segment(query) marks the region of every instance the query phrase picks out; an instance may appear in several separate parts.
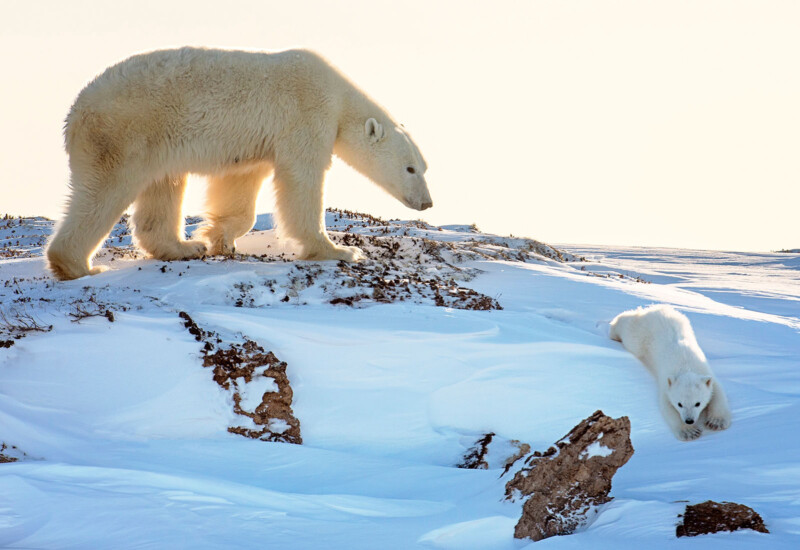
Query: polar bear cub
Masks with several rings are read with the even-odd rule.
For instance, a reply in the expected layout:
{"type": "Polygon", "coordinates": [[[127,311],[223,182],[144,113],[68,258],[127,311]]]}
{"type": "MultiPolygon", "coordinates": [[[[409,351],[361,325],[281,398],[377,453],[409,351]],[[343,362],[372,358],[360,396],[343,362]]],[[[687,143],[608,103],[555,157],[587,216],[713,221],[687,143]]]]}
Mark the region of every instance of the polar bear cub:
{"type": "Polygon", "coordinates": [[[669,306],[656,304],[655,306],[622,312],[610,323],[609,338],[621,342],[625,348],[638,358],[657,378],[659,389],[661,411],[669,426],[677,438],[686,441],[698,438],[702,433],[703,427],[713,430],[725,430],[731,425],[731,415],[726,396],[719,382],[715,379],[687,318],[669,306]]]}

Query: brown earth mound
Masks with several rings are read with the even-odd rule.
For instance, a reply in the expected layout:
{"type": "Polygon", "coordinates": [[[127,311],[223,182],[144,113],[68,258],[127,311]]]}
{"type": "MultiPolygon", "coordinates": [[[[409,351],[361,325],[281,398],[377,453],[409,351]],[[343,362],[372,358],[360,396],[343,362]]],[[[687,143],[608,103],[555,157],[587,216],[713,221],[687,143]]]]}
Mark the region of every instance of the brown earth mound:
{"type": "Polygon", "coordinates": [[[751,529],[763,533],[769,533],[760,515],[746,505],[728,502],[719,503],[710,500],[696,505],[687,505],[683,516],[683,523],[676,527],[676,537],[703,535],[724,531],[735,531],[741,529],[751,529]]]}

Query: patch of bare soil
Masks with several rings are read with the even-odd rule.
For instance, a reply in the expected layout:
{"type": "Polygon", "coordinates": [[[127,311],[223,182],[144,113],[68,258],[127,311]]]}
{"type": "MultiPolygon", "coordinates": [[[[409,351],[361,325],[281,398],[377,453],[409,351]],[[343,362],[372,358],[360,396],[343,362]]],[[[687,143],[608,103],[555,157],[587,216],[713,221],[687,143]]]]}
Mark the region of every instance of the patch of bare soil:
{"type": "Polygon", "coordinates": [[[287,364],[251,340],[225,343],[217,333],[200,328],[186,312],[179,312],[184,325],[197,341],[203,342],[203,366],[213,369],[213,380],[231,395],[234,413],[248,418],[250,426],[228,426],[229,432],[255,439],[300,444],[302,440],[299,421],[294,415],[292,408],[293,393],[286,372],[287,364]],[[248,411],[246,403],[254,403],[253,399],[243,399],[245,395],[263,386],[264,377],[273,381],[272,388],[263,392],[259,402],[248,411]]]}
{"type": "Polygon", "coordinates": [[[530,538],[536,541],[553,536],[570,534],[583,525],[594,515],[598,506],[610,501],[611,481],[617,470],[627,462],[634,452],[630,439],[630,423],[627,417],[613,419],[597,411],[588,418],[582,421],[565,436],[544,452],[536,451],[523,460],[522,466],[506,485],[506,498],[511,501],[524,500],[522,516],[515,529],[515,538],[530,538]]]}
{"type": "Polygon", "coordinates": [[[0,463],[9,463],[16,462],[23,459],[27,458],[26,454],[15,446],[13,445],[9,445],[3,442],[0,442],[0,463]]]}
{"type": "Polygon", "coordinates": [[[505,473],[520,459],[530,453],[530,445],[514,439],[508,440],[497,437],[495,433],[491,432],[480,437],[473,446],[467,450],[457,467],[467,469],[488,469],[498,467],[502,467],[505,473]]]}
{"type": "Polygon", "coordinates": [[[43,217],[19,217],[6,215],[0,217],[0,259],[11,258],[27,258],[41,255],[48,236],[52,229],[53,221],[43,217]]]}
{"type": "Polygon", "coordinates": [[[351,288],[359,287],[363,291],[341,296],[334,296],[329,303],[353,306],[365,300],[381,303],[389,303],[411,301],[415,303],[428,302],[440,307],[471,310],[501,310],[502,307],[497,300],[467,287],[460,286],[452,277],[428,274],[421,268],[400,267],[397,263],[389,262],[340,263],[338,267],[342,285],[351,288]]]}
{"type": "Polygon", "coordinates": [[[682,516],[683,522],[676,527],[676,537],[693,536],[715,533],[723,531],[735,531],[741,529],[751,529],[763,533],[769,533],[760,515],[746,505],[728,502],[719,503],[710,500],[699,504],[686,506],[686,510],[682,516]]]}
{"type": "Polygon", "coordinates": [[[495,434],[492,432],[486,434],[477,440],[476,444],[467,451],[460,462],[456,467],[467,469],[488,469],[488,463],[486,459],[489,451],[489,447],[495,434]]]}

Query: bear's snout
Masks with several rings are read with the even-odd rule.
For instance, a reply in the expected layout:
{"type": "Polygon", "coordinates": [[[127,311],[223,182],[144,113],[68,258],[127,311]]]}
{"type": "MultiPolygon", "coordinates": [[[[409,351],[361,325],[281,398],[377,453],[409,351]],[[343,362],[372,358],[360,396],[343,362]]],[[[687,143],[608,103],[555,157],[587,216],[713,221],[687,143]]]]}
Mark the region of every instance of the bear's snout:
{"type": "Polygon", "coordinates": [[[420,207],[420,210],[425,210],[432,207],[433,205],[432,201],[426,201],[428,202],[423,202],[420,207]]]}
{"type": "Polygon", "coordinates": [[[694,423],[694,420],[692,419],[686,419],[685,422],[686,424],[690,425],[694,423]]]}

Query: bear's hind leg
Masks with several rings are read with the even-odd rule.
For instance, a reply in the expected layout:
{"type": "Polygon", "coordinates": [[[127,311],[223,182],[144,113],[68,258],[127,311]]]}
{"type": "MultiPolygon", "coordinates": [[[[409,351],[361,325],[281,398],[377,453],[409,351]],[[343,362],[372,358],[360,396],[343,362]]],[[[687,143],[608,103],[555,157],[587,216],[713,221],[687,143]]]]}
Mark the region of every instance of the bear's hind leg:
{"type": "Polygon", "coordinates": [[[136,189],[117,177],[99,183],[92,178],[82,174],[73,167],[72,182],[72,193],[70,197],[66,214],[48,245],[46,253],[49,267],[57,279],[64,280],[76,279],[88,275],[94,275],[106,270],[103,266],[91,266],[91,259],[97,249],[135,197],[136,189]]]}
{"type": "Polygon", "coordinates": [[[136,244],[158,260],[182,260],[202,257],[206,252],[206,245],[198,240],[184,240],[184,221],[181,209],[186,183],[186,175],[166,177],[151,184],[136,197],[132,219],[133,225],[133,234],[136,244]]]}
{"type": "Polygon", "coordinates": [[[197,230],[195,236],[208,244],[210,255],[232,255],[235,251],[235,240],[244,235],[254,226],[256,219],[256,200],[263,181],[270,175],[271,168],[261,167],[251,171],[209,176],[208,181],[206,223],[197,230]]]}
{"type": "Polygon", "coordinates": [[[298,241],[303,249],[301,259],[310,260],[342,260],[351,262],[358,261],[364,258],[363,252],[358,247],[339,246],[332,242],[325,231],[323,196],[324,171],[304,177],[300,177],[287,168],[276,167],[275,182],[278,227],[285,235],[298,241]]]}

